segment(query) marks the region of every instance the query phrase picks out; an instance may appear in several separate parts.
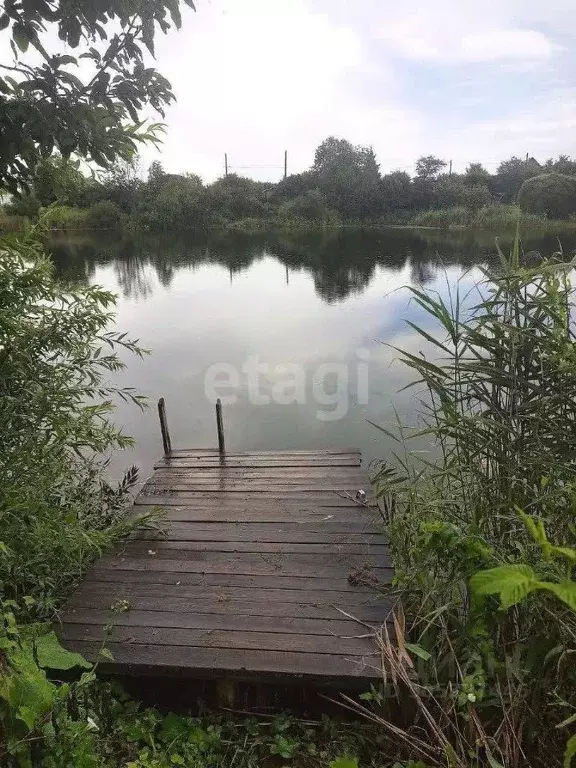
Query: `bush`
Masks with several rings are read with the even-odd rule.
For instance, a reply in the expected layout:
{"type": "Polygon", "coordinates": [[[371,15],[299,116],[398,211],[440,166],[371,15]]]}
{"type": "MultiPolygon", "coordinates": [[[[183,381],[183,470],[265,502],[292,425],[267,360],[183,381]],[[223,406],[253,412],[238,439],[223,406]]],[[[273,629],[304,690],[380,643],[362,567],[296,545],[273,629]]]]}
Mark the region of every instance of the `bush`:
{"type": "Polygon", "coordinates": [[[6,207],[6,212],[11,215],[20,216],[34,220],[38,215],[41,205],[40,201],[33,195],[25,195],[21,197],[15,197],[6,207]]]}
{"type": "Polygon", "coordinates": [[[546,225],[546,217],[542,215],[523,213],[519,207],[515,205],[501,204],[493,204],[484,207],[479,210],[474,217],[474,224],[477,228],[494,229],[498,228],[515,230],[519,223],[524,227],[531,227],[540,228],[546,225]]]}
{"type": "Polygon", "coordinates": [[[423,226],[445,228],[452,226],[464,226],[468,224],[470,219],[469,211],[464,206],[456,206],[449,208],[423,211],[415,215],[412,219],[413,226],[423,226]]]}
{"type": "Polygon", "coordinates": [[[492,201],[492,196],[488,187],[484,184],[476,184],[472,185],[464,185],[462,191],[459,203],[470,211],[475,212],[484,207],[489,205],[492,201]]]}
{"type": "Polygon", "coordinates": [[[7,213],[5,210],[0,209],[0,232],[9,232],[24,229],[27,223],[27,217],[7,213]]]}
{"type": "Polygon", "coordinates": [[[308,225],[312,224],[323,226],[337,223],[337,214],[329,209],[324,196],[319,190],[315,189],[307,192],[281,205],[278,212],[278,217],[282,224],[289,224],[291,221],[293,225],[297,222],[303,222],[308,225]]]}
{"type": "Polygon", "coordinates": [[[519,203],[522,210],[528,213],[537,214],[542,214],[552,219],[566,219],[576,212],[576,177],[555,173],[537,175],[525,181],[522,185],[519,195],[519,203]]]}
{"type": "Polygon", "coordinates": [[[66,206],[54,205],[47,208],[38,210],[44,225],[49,229],[63,230],[72,229],[81,229],[85,228],[85,211],[80,209],[66,206]]]}
{"type": "Polygon", "coordinates": [[[92,229],[115,229],[119,227],[123,224],[125,218],[120,208],[113,202],[109,200],[103,200],[89,207],[84,214],[84,223],[87,228],[92,229]]]}
{"type": "Polygon", "coordinates": [[[0,243],[0,453],[0,520],[1,526],[0,597],[17,599],[26,594],[37,600],[37,615],[49,616],[60,599],[96,556],[134,524],[124,521],[124,510],[135,475],[133,471],[116,490],[105,483],[103,461],[94,457],[117,447],[123,448],[132,442],[109,421],[115,395],[142,403],[132,390],[110,387],[105,380],[106,374],[124,367],[114,348],[140,353],[136,344],[107,329],[112,320],[113,295],[96,287],[67,289],[54,279],[52,265],[31,234],[5,237],[0,243]]]}

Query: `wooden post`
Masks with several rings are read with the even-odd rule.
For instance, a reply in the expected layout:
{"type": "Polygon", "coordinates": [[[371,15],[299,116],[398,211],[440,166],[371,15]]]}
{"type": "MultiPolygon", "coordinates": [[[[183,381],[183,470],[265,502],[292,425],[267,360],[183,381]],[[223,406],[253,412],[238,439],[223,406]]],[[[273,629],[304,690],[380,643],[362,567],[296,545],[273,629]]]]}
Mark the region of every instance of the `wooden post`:
{"type": "Polygon", "coordinates": [[[222,415],[222,403],[219,397],[216,402],[216,416],[218,436],[219,451],[222,456],[225,452],[225,445],[223,424],[222,415]]]}
{"type": "Polygon", "coordinates": [[[167,420],[165,401],[163,397],[161,397],[158,402],[158,412],[159,416],[164,452],[164,457],[170,457],[171,453],[171,443],[167,420]]]}
{"type": "Polygon", "coordinates": [[[284,177],[286,180],[287,176],[288,158],[288,152],[289,151],[285,150],[284,159],[284,177]]]}
{"type": "Polygon", "coordinates": [[[227,178],[228,174],[228,157],[226,152],[224,156],[225,162],[225,175],[227,178]]]}

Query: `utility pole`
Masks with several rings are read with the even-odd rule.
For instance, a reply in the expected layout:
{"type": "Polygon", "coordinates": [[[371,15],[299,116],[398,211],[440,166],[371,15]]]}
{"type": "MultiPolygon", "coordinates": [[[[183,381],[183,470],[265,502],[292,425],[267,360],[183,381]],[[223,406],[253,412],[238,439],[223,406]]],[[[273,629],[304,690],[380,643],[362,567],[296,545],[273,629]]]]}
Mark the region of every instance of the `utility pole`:
{"type": "Polygon", "coordinates": [[[284,157],[284,176],[285,180],[287,178],[288,158],[288,152],[289,151],[285,150],[284,157]]]}
{"type": "Polygon", "coordinates": [[[452,170],[453,162],[451,159],[449,162],[449,177],[453,176],[452,175],[452,170]]]}
{"type": "Polygon", "coordinates": [[[224,156],[225,166],[225,175],[227,178],[228,174],[228,157],[226,152],[224,156]]]}
{"type": "Polygon", "coordinates": [[[527,151],[526,156],[526,163],[528,163],[529,159],[529,154],[527,151]]]}

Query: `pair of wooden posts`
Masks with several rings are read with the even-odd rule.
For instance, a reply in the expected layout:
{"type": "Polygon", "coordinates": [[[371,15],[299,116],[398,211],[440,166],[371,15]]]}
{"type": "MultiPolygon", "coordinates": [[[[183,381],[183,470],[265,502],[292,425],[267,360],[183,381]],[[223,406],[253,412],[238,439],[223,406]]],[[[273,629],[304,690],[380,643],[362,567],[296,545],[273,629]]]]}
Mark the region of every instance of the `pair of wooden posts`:
{"type": "MultiPolygon", "coordinates": [[[[165,401],[162,396],[158,402],[158,410],[165,458],[170,456],[172,452],[171,441],[168,426],[166,411],[165,401]]],[[[225,445],[222,412],[222,404],[220,398],[218,398],[215,405],[219,451],[221,455],[225,455],[225,445]]]]}

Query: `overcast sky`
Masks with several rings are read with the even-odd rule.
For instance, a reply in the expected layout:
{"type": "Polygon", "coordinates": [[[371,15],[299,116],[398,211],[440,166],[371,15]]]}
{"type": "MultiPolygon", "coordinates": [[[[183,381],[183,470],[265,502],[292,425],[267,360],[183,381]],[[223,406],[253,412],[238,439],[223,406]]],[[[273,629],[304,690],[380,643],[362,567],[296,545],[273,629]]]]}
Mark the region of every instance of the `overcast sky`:
{"type": "MultiPolygon", "coordinates": [[[[310,166],[317,143],[332,134],[375,147],[383,171],[399,168],[411,170],[418,155],[433,153],[454,161],[456,169],[471,161],[483,161],[490,170],[513,152],[544,158],[561,153],[576,154],[576,55],[574,50],[575,0],[372,0],[197,0],[197,12],[185,12],[183,29],[157,41],[157,67],[172,81],[178,101],[167,113],[168,130],[160,158],[169,171],[196,171],[208,180],[222,174],[225,150],[232,166],[282,165],[284,148],[289,150],[289,170],[294,173],[310,166]]],[[[242,170],[256,178],[280,178],[281,168],[242,170]]],[[[145,164],[157,156],[152,150],[145,151],[145,164]]]]}

